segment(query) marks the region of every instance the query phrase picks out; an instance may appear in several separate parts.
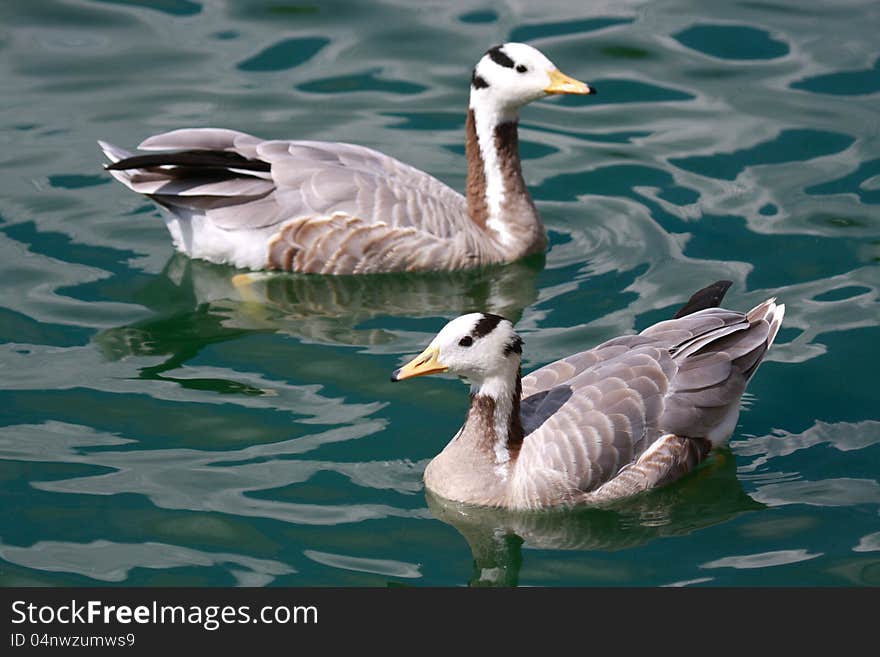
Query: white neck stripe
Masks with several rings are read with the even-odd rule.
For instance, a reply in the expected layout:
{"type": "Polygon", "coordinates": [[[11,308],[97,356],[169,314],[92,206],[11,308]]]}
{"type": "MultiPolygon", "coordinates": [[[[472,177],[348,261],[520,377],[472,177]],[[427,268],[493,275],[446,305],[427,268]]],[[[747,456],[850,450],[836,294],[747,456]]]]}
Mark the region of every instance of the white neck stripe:
{"type": "Polygon", "coordinates": [[[518,121],[516,113],[504,113],[488,107],[480,102],[479,93],[472,92],[470,106],[474,113],[475,128],[485,177],[485,191],[488,214],[486,225],[497,234],[500,242],[506,246],[511,244],[513,237],[502,219],[502,207],[506,196],[505,183],[500,164],[495,137],[495,131],[497,126],[503,123],[518,121]]]}
{"type": "MultiPolygon", "coordinates": [[[[511,419],[511,415],[513,411],[513,397],[514,391],[509,382],[498,378],[494,378],[483,382],[479,387],[473,385],[472,392],[477,395],[491,398],[494,402],[494,415],[492,422],[495,438],[493,446],[496,466],[501,470],[510,460],[510,455],[508,447],[508,442],[511,419]]],[[[507,475],[499,470],[499,474],[507,475]]]]}

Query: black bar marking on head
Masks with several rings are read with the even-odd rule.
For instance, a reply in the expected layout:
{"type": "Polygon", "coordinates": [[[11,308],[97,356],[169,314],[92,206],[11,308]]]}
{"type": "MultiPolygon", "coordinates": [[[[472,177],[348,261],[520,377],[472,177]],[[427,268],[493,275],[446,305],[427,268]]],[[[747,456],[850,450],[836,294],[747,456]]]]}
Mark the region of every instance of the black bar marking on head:
{"type": "Polygon", "coordinates": [[[504,318],[498,315],[487,313],[483,313],[481,317],[470,334],[476,339],[481,338],[493,331],[504,318]]]}
{"type": "Polygon", "coordinates": [[[508,356],[512,353],[522,354],[522,349],[523,341],[521,337],[516,334],[513,339],[505,345],[504,351],[504,355],[508,356]]]}
{"type": "Polygon", "coordinates": [[[476,89],[486,88],[490,86],[489,85],[484,78],[480,76],[476,73],[476,69],[475,68],[472,74],[471,86],[476,89]]]}
{"type": "Polygon", "coordinates": [[[515,64],[513,60],[506,54],[502,50],[502,45],[497,45],[488,50],[487,53],[492,60],[498,65],[509,68],[513,68],[515,64]]]}

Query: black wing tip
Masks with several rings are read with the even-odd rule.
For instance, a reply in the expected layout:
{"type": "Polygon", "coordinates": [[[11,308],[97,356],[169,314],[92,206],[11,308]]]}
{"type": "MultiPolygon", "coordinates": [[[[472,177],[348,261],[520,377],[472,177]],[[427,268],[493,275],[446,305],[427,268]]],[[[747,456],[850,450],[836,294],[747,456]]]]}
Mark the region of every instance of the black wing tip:
{"type": "Polygon", "coordinates": [[[674,314],[673,318],[677,319],[708,308],[718,307],[723,299],[728,289],[732,286],[733,282],[729,280],[723,279],[711,284],[695,292],[683,306],[674,314]]]}
{"type": "Polygon", "coordinates": [[[136,155],[124,158],[105,166],[106,170],[125,170],[141,168],[166,167],[170,166],[188,169],[219,170],[237,169],[248,171],[267,172],[271,170],[271,164],[265,161],[249,159],[235,152],[199,149],[181,151],[173,151],[136,155]]]}

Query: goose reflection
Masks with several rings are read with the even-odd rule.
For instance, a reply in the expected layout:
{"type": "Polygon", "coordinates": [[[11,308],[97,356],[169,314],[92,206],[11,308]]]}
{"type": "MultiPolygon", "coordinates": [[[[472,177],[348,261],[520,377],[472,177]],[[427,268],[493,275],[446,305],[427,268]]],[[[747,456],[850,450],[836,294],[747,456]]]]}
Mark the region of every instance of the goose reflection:
{"type": "Polygon", "coordinates": [[[765,507],[746,494],[737,478],[735,458],[725,449],[712,456],[695,472],[671,485],[600,507],[584,507],[553,511],[519,512],[493,508],[464,505],[439,498],[426,491],[428,507],[436,518],[454,527],[467,541],[474,559],[474,570],[469,586],[517,586],[526,549],[539,549],[594,551],[617,551],[642,545],[659,538],[686,534],[724,522],[738,515],[765,507]]]}
{"type": "Polygon", "coordinates": [[[372,319],[385,316],[415,319],[422,317],[451,316],[481,308],[516,319],[537,299],[536,279],[543,266],[543,256],[467,272],[354,276],[329,276],[256,272],[243,273],[229,267],[193,260],[176,253],[165,266],[162,273],[135,294],[135,299],[156,313],[152,318],[102,332],[97,338],[105,357],[113,361],[128,356],[173,355],[177,364],[198,352],[203,346],[253,332],[282,333],[320,344],[379,347],[393,343],[399,351],[401,339],[386,328],[362,326],[372,319]]]}

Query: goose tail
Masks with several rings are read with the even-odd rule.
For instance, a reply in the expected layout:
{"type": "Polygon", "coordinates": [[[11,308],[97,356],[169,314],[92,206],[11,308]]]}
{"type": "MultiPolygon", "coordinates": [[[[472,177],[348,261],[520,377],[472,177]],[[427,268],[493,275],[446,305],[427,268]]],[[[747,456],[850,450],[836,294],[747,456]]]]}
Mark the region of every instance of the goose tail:
{"type": "Polygon", "coordinates": [[[106,141],[98,140],[98,144],[105,156],[109,161],[111,165],[105,165],[104,169],[118,181],[133,191],[139,191],[133,186],[132,175],[139,171],[135,169],[131,170],[116,170],[108,168],[109,166],[132,156],[131,152],[106,141]]]}
{"type": "MultiPolygon", "coordinates": [[[[746,314],[750,324],[763,320],[767,322],[769,326],[766,341],[766,347],[767,351],[771,347],[780,328],[785,314],[785,304],[776,304],[776,297],[768,299],[751,310],[746,314]]],[[[749,374],[749,378],[753,375],[763,358],[756,363],[754,368],[749,374]]]]}

